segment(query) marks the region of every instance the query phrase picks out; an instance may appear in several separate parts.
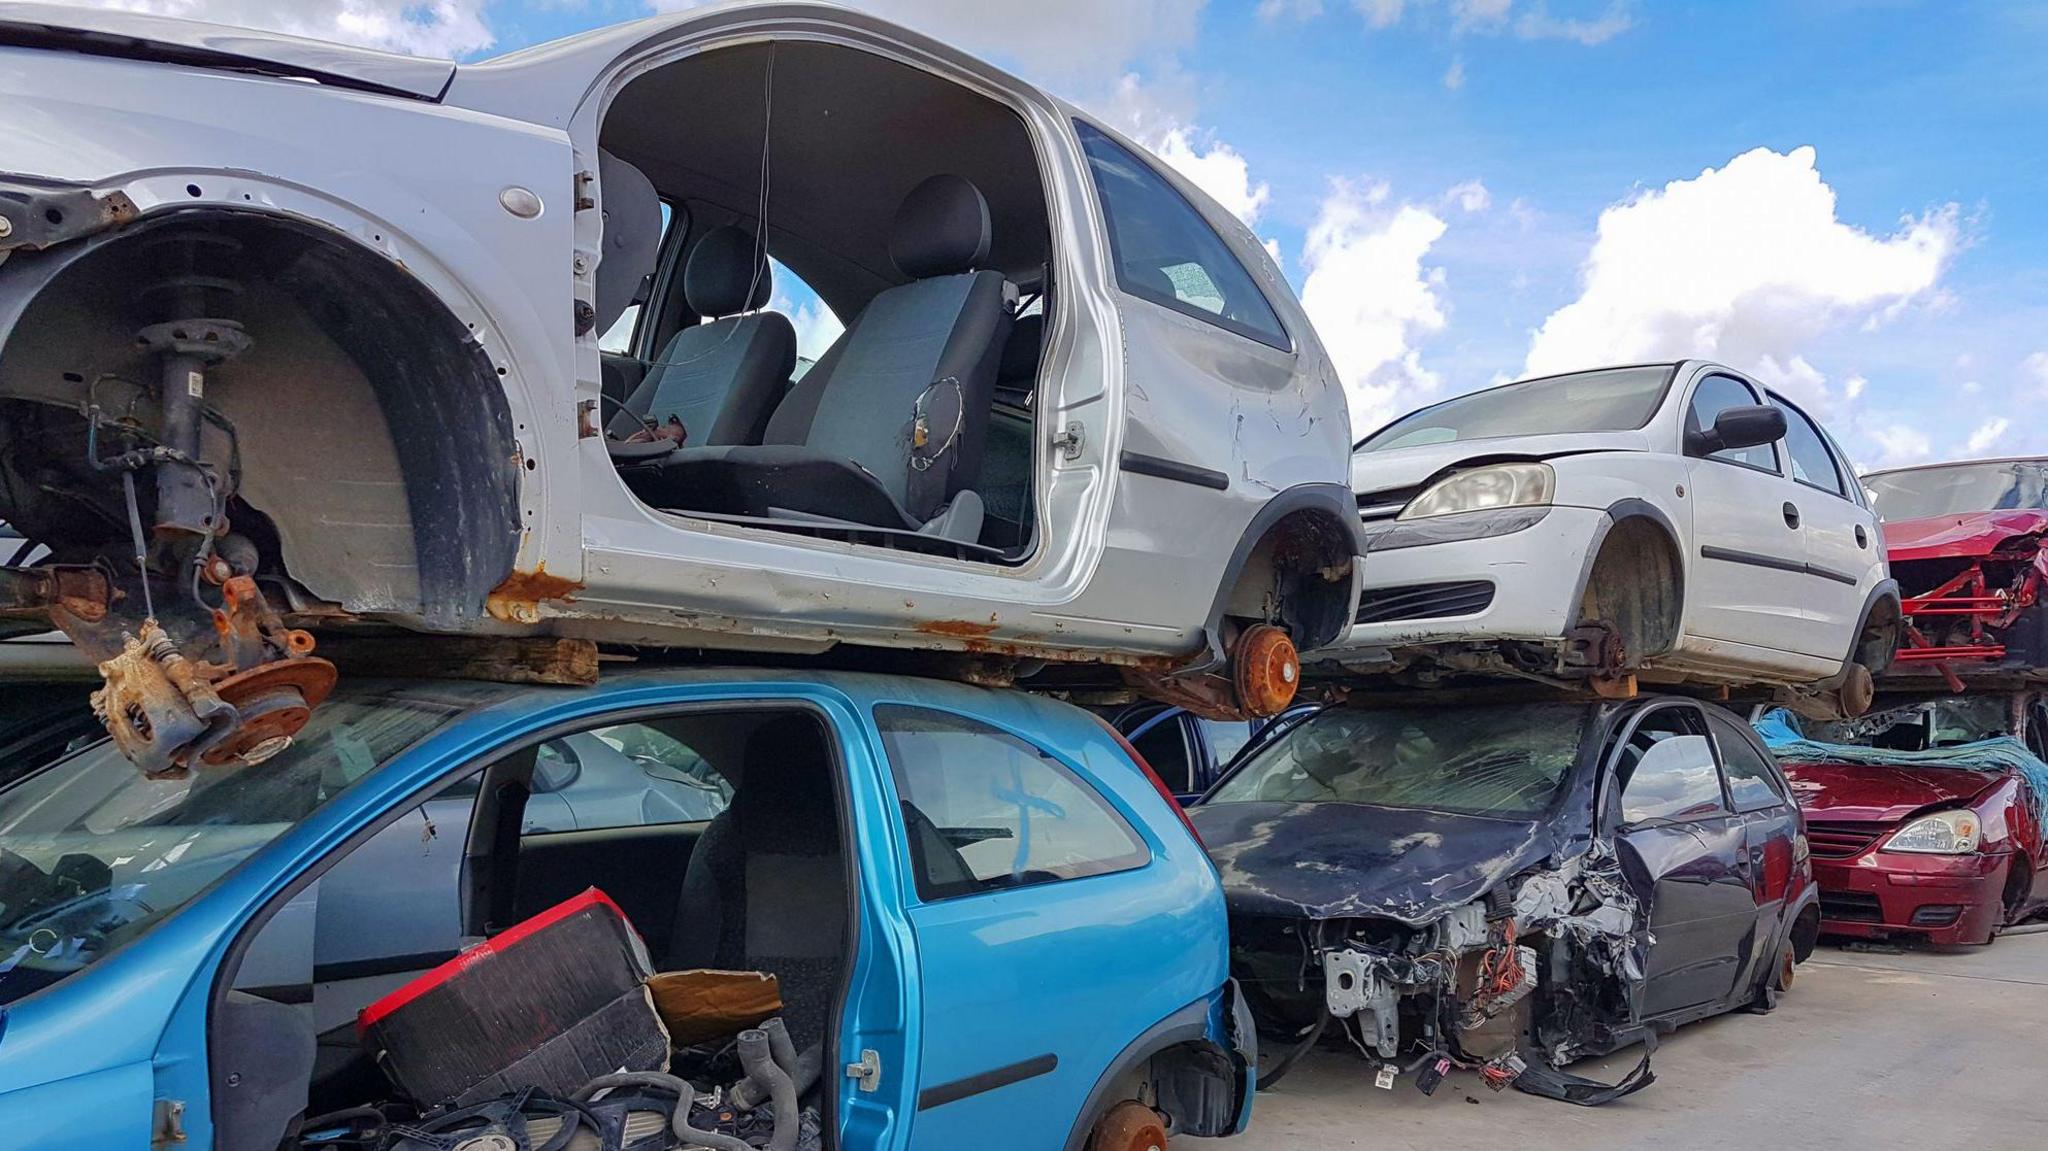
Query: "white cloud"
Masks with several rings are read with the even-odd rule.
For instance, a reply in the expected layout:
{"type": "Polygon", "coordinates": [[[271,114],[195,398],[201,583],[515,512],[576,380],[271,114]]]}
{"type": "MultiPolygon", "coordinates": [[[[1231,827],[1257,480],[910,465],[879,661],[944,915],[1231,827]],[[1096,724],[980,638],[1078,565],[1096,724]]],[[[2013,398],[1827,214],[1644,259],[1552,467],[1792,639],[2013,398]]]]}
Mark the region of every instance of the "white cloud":
{"type": "Polygon", "coordinates": [[[1474,179],[1455,184],[1445,192],[1444,199],[1447,203],[1454,204],[1465,212],[1484,212],[1491,204],[1490,194],[1484,185],[1480,180],[1474,179]]]}
{"type": "Polygon", "coordinates": [[[1913,426],[1903,423],[1892,423],[1868,429],[1866,434],[1880,448],[1880,454],[1875,463],[1876,467],[1894,467],[1926,460],[1932,453],[1932,445],[1927,435],[1913,426]]]}
{"type": "Polygon", "coordinates": [[[2044,396],[2048,396],[2048,350],[2030,354],[2022,363],[2022,370],[2039,393],[2044,396]]]}
{"type": "Polygon", "coordinates": [[[1195,130],[1177,126],[1147,144],[1157,155],[1249,226],[1254,225],[1271,195],[1266,182],[1251,180],[1247,160],[1229,145],[1211,137],[1198,144],[1195,130]]]}
{"type": "Polygon", "coordinates": [[[2003,417],[1995,417],[1985,422],[1973,431],[1966,442],[1965,450],[1968,455],[1982,455],[2003,439],[2011,424],[2010,419],[2003,417]]]}
{"type": "Polygon", "coordinates": [[[1420,402],[1440,388],[1440,379],[1422,364],[1415,341],[1445,327],[1442,270],[1423,266],[1425,256],[1447,228],[1440,216],[1410,203],[1391,208],[1386,184],[1336,181],[1306,237],[1302,302],[1346,387],[1353,429],[1362,435],[1420,402]]]}
{"type": "Polygon", "coordinates": [[[1442,84],[1446,89],[1454,91],[1461,89],[1465,81],[1465,69],[1463,57],[1454,57],[1442,77],[1442,84]]]}
{"type": "Polygon", "coordinates": [[[484,17],[485,0],[296,0],[289,4],[271,0],[65,0],[78,6],[116,9],[253,28],[416,55],[451,59],[488,49],[496,40],[484,17]]]}
{"type": "Polygon", "coordinates": [[[1736,157],[1724,167],[1634,195],[1602,211],[1593,248],[1582,266],[1580,298],[1550,314],[1532,340],[1524,371],[1539,374],[1623,362],[1701,355],[1811,383],[1821,374],[1800,357],[1819,335],[1845,324],[1882,322],[1913,301],[1931,298],[1962,237],[1953,204],[1904,221],[1891,236],[1877,236],[1837,220],[1835,195],[1816,170],[1813,148],[1801,147],[1783,155],[1762,147],[1736,157]]]}
{"type": "Polygon", "coordinates": [[[1400,21],[1405,6],[1403,0],[1353,0],[1354,7],[1371,27],[1378,28],[1388,27],[1400,21]]]}
{"type": "Polygon", "coordinates": [[[1588,46],[1595,46],[1626,32],[1634,25],[1628,4],[1616,1],[1600,16],[1589,19],[1567,19],[1552,16],[1540,1],[1521,12],[1514,22],[1514,34],[1525,39],[1566,39],[1588,46]]]}
{"type": "Polygon", "coordinates": [[[1321,0],[1261,0],[1257,9],[1258,17],[1268,22],[1284,20],[1305,21],[1322,15],[1323,7],[1321,0]]]}

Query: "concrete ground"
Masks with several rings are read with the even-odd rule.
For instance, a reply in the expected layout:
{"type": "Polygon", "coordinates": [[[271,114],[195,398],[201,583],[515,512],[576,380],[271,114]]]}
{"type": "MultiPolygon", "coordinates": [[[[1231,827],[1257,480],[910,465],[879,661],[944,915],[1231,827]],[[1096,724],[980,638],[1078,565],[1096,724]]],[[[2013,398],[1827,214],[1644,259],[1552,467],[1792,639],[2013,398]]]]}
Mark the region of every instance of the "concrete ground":
{"type": "MultiPolygon", "coordinates": [[[[1220,1151],[1495,1148],[1517,1151],[1626,1149],[1871,1148],[1911,1147],[2036,1148],[2048,1143],[2048,928],[2007,935],[1988,948],[1877,954],[1853,951],[1822,943],[1774,1014],[1732,1014],[1690,1025],[1665,1038],[1651,1062],[1658,1081],[1632,1096],[1601,1108],[1582,1108],[1513,1092],[1494,1094],[1469,1073],[1458,1073],[1425,1098],[1405,1076],[1392,1091],[1374,1088],[1369,1065],[1358,1057],[1324,1051],[1302,1061],[1275,1090],[1259,1093],[1251,1132],[1232,1140],[1174,1140],[1175,1147],[1220,1151]]],[[[1632,1050],[1570,1070],[1611,1083],[1634,1066],[1639,1053],[1632,1050]]]]}

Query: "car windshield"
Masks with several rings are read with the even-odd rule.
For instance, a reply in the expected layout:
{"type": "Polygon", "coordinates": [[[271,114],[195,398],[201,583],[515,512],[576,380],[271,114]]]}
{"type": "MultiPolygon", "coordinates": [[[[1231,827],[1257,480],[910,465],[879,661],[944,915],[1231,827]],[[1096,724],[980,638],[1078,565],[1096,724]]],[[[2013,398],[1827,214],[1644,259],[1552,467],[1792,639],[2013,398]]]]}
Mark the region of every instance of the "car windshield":
{"type": "Polygon", "coordinates": [[[2009,701],[1996,693],[1984,693],[1932,699],[1894,706],[1878,707],[1855,719],[1831,722],[1803,721],[1806,736],[1816,742],[1894,750],[1915,751],[1952,747],[2010,734],[2013,730],[2009,701]]]}
{"type": "Polygon", "coordinates": [[[1673,371],[1668,365],[1614,368],[1533,379],[1460,396],[1402,417],[1359,442],[1357,450],[1370,452],[1477,439],[1636,430],[1647,424],[1661,400],[1673,371]]]}
{"type": "Polygon", "coordinates": [[[1948,465],[1869,475],[1864,481],[1882,518],[1894,522],[1931,517],[2017,509],[2048,510],[2048,461],[2036,460],[1948,465]]]}
{"type": "Polygon", "coordinates": [[[1559,789],[1575,760],[1591,712],[1581,704],[1533,703],[1473,708],[1338,706],[1315,713],[1256,751],[1203,802],[1342,802],[1524,818],[1543,812],[1559,789]]]}
{"type": "Polygon", "coordinates": [[[258,849],[282,835],[409,744],[506,690],[494,685],[451,683],[404,686],[344,683],[285,750],[259,765],[199,769],[183,779],[146,778],[105,738],[27,774],[0,794],[0,1004],[11,1002],[75,973],[172,914],[258,849]]]}

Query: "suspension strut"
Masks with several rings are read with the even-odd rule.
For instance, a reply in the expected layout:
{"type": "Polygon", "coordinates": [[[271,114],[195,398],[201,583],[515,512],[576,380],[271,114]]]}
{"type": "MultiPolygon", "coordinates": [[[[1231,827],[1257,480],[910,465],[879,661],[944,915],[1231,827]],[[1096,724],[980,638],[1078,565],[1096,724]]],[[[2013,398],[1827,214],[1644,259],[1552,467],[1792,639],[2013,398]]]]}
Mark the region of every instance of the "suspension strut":
{"type": "Polygon", "coordinates": [[[99,665],[105,683],[92,703],[124,754],[150,775],[182,774],[194,764],[256,763],[283,749],[333,688],[335,668],[312,655],[312,635],[285,627],[256,584],[254,547],[225,533],[232,480],[204,459],[208,373],[248,350],[254,343],[237,317],[243,285],[231,275],[243,248],[233,237],[205,230],[183,229],[147,241],[143,254],[155,276],[136,298],[146,322],[137,332],[137,345],[155,357],[159,415],[154,448],[122,456],[143,602],[155,607],[132,633],[124,633],[121,653],[99,665]],[[140,467],[153,468],[156,499],[147,539],[135,505],[132,472],[140,467]],[[168,577],[159,595],[151,594],[151,576],[168,577]],[[200,594],[206,584],[216,589],[217,607],[200,594]]]}

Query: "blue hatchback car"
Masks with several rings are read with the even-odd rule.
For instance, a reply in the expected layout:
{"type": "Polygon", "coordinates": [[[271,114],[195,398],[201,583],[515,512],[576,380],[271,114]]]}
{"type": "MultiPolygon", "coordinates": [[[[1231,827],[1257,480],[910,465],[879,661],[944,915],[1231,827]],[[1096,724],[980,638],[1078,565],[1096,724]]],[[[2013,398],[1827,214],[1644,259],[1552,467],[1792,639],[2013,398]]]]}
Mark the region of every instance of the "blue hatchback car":
{"type": "Polygon", "coordinates": [[[288,749],[263,764],[151,781],[103,742],[74,752],[0,790],[0,1144],[37,1148],[274,1150],[293,1146],[304,1116],[392,1100],[395,1090],[357,1045],[353,1021],[363,1007],[474,942],[592,885],[626,911],[661,970],[713,967],[776,972],[792,1038],[826,1048],[819,1106],[828,1148],[1127,1149],[1174,1134],[1229,1135],[1248,1121],[1255,1066],[1251,1022],[1229,979],[1225,906],[1216,872],[1170,797],[1111,729],[1085,712],[1049,699],[912,678],[831,672],[672,668],[632,671],[585,690],[440,681],[347,681],[288,749]],[[564,776],[563,752],[633,763],[650,776],[641,801],[586,805],[569,829],[533,817],[527,805],[564,776]]]}

